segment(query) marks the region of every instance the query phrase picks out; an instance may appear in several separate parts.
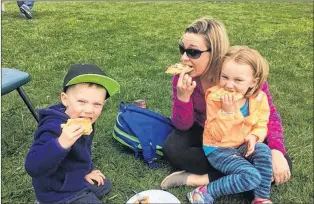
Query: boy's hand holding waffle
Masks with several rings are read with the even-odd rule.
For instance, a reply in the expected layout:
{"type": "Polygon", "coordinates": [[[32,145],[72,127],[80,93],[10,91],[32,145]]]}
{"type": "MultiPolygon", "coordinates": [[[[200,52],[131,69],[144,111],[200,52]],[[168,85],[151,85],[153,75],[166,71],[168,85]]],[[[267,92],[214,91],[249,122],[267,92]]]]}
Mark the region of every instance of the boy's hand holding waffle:
{"type": "Polygon", "coordinates": [[[66,124],[62,124],[61,127],[63,129],[61,134],[58,140],[61,146],[66,149],[70,148],[82,135],[90,135],[93,130],[92,129],[92,125],[90,119],[86,118],[77,118],[75,119],[68,119],[67,123],[66,124]]]}
{"type": "Polygon", "coordinates": [[[65,128],[68,127],[73,124],[81,125],[82,126],[84,131],[83,130],[83,135],[90,135],[92,131],[93,131],[92,126],[90,119],[86,118],[77,118],[73,119],[68,119],[67,123],[65,124],[61,124],[61,128],[65,128]]]}

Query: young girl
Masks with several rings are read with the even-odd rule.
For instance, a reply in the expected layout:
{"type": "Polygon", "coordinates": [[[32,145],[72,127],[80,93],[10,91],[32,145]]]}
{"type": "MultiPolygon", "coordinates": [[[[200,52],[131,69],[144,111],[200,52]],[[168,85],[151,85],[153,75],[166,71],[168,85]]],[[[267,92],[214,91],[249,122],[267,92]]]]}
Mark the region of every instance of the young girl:
{"type": "Polygon", "coordinates": [[[215,199],[223,195],[228,195],[253,190],[254,196],[253,204],[270,203],[270,190],[272,175],[272,168],[271,153],[269,148],[266,144],[262,143],[266,137],[268,120],[270,112],[266,95],[261,89],[262,85],[266,79],[268,74],[268,63],[258,52],[245,46],[234,46],[229,49],[222,61],[219,79],[216,79],[219,85],[208,89],[205,94],[206,98],[206,110],[207,118],[205,124],[203,136],[203,149],[208,160],[212,166],[227,175],[205,186],[201,186],[186,195],[191,203],[213,203],[215,199]]]}

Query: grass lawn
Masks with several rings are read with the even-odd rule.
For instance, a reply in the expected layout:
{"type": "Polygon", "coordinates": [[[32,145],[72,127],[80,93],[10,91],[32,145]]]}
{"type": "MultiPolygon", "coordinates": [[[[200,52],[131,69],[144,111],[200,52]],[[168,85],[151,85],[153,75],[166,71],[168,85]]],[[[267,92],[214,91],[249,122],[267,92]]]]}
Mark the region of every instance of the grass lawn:
{"type": "MultiPolygon", "coordinates": [[[[112,131],[120,100],[130,101],[145,97],[150,108],[167,116],[171,115],[171,77],[164,73],[167,66],[179,60],[178,41],[186,26],[198,18],[204,16],[211,16],[225,23],[232,45],[247,45],[260,51],[270,61],[270,73],[269,80],[272,96],[283,121],[286,145],[293,162],[293,180],[283,185],[273,187],[271,195],[274,203],[313,203],[313,55],[313,3],[271,2],[254,3],[216,2],[36,2],[33,10],[34,20],[26,20],[21,17],[15,2],[8,2],[5,7],[6,11],[2,15],[2,67],[14,67],[30,73],[33,81],[24,87],[36,108],[44,108],[59,101],[59,95],[62,88],[62,79],[72,63],[94,63],[105,69],[108,75],[115,78],[122,85],[121,94],[114,97],[106,104],[103,113],[96,126],[97,132],[93,147],[93,160],[97,168],[103,171],[112,181],[115,187],[106,199],[107,203],[125,203],[133,194],[132,190],[140,191],[158,188],[162,179],[172,171],[168,163],[163,160],[161,168],[151,170],[140,160],[135,160],[132,154],[112,139],[112,131]]],[[[33,203],[34,193],[30,179],[24,168],[24,159],[32,142],[36,122],[15,91],[2,97],[1,174],[1,198],[3,203],[33,203]]],[[[250,203],[242,194],[218,199],[218,203],[250,203]]],[[[184,195],[193,188],[183,187],[169,190],[184,203],[188,202],[184,195]]]]}

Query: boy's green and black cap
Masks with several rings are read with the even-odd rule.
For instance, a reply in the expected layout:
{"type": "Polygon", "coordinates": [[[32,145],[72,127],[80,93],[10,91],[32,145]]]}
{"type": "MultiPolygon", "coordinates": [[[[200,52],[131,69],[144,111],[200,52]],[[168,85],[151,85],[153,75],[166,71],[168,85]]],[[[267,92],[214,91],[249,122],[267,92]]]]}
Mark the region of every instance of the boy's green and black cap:
{"type": "Polygon", "coordinates": [[[104,87],[107,91],[107,94],[106,99],[115,94],[120,92],[120,86],[118,82],[113,79],[108,77],[104,72],[104,71],[94,64],[76,64],[72,65],[64,79],[63,86],[64,93],[69,86],[81,83],[94,83],[104,87]]]}

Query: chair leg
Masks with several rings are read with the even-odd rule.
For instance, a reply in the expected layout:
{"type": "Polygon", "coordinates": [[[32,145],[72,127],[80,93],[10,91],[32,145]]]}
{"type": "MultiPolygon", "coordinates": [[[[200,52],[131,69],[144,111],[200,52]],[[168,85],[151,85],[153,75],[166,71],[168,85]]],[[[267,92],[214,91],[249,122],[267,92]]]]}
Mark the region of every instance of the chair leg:
{"type": "Polygon", "coordinates": [[[17,88],[17,90],[19,94],[23,100],[25,104],[26,104],[28,108],[31,112],[34,118],[35,118],[38,124],[39,120],[39,117],[36,110],[35,109],[33,105],[25,92],[22,87],[18,87],[20,88],[17,88]]]}

